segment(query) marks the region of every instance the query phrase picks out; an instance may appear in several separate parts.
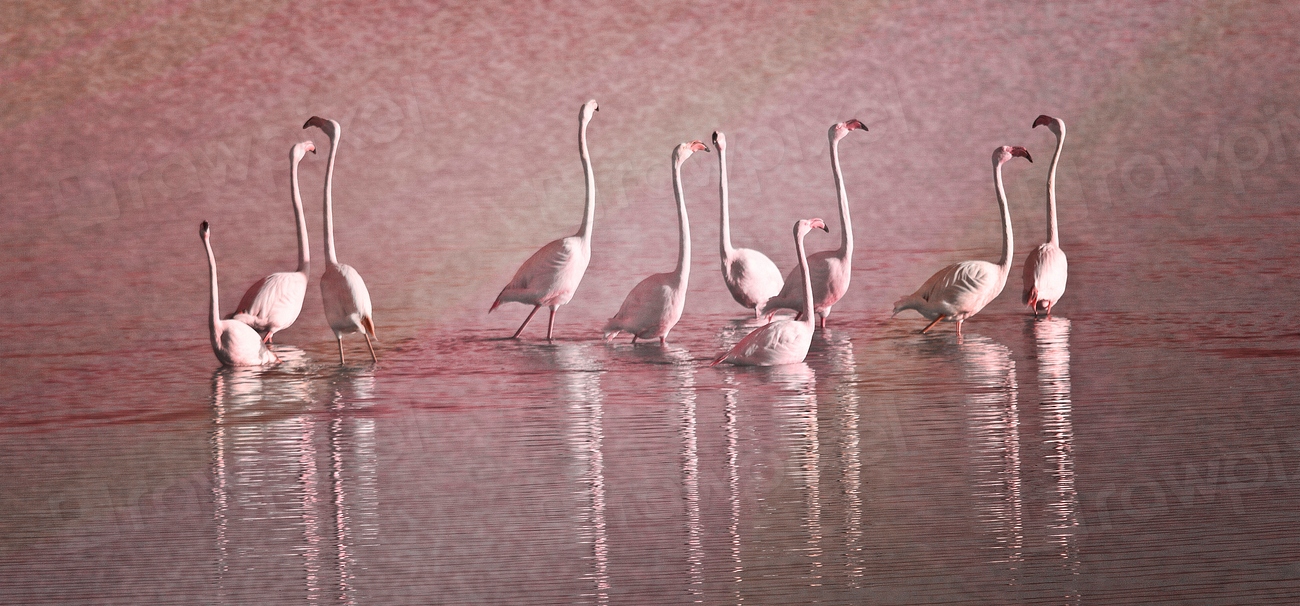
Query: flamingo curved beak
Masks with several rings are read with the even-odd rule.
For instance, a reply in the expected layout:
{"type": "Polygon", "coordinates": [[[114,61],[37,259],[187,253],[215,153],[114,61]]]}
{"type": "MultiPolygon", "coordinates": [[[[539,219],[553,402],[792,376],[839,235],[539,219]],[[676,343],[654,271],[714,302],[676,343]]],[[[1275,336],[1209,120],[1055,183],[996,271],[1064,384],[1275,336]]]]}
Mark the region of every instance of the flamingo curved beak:
{"type": "Polygon", "coordinates": [[[1041,126],[1050,125],[1054,119],[1047,115],[1041,115],[1036,118],[1031,128],[1035,128],[1041,126]]]}
{"type": "Polygon", "coordinates": [[[1012,157],[1022,157],[1026,158],[1029,162],[1033,162],[1032,158],[1027,150],[1023,147],[1012,147],[1011,152],[1012,157]]]}
{"type": "Polygon", "coordinates": [[[852,119],[845,123],[848,130],[861,129],[865,131],[868,130],[867,126],[857,119],[852,119]]]}

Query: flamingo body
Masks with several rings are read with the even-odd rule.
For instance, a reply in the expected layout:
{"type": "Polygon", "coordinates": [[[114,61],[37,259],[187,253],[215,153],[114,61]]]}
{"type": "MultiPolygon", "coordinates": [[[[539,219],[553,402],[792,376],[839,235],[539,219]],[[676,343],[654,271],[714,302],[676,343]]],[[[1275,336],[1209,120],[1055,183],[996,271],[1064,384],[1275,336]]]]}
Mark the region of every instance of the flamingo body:
{"type": "Polygon", "coordinates": [[[277,363],[279,358],[266,347],[260,335],[253,328],[236,319],[220,319],[217,275],[215,258],[209,239],[209,225],[205,220],[200,227],[200,237],[204,244],[209,263],[210,283],[210,343],[215,355],[222,364],[228,366],[256,366],[277,363]]]}
{"type": "MultiPolygon", "coordinates": [[[[727,362],[737,365],[772,366],[803,362],[810,347],[815,328],[813,318],[811,288],[811,270],[806,273],[799,271],[799,281],[805,292],[800,317],[779,319],[754,330],[724,354],[714,359],[711,365],[727,362]]],[[[801,268],[807,266],[808,262],[803,243],[804,236],[813,228],[827,230],[821,218],[797,221],[794,230],[796,249],[801,268]]]]}
{"type": "Polygon", "coordinates": [[[1058,301],[1065,291],[1067,279],[1067,259],[1065,253],[1053,243],[1044,243],[1032,250],[1025,260],[1023,275],[1024,288],[1021,301],[1033,309],[1036,315],[1041,311],[1050,315],[1051,308],[1058,301]]]}
{"type": "Polygon", "coordinates": [[[586,196],[582,224],[575,235],[555,240],[540,248],[522,264],[489,308],[489,314],[503,303],[514,302],[533,305],[533,309],[511,338],[517,338],[542,306],[550,307],[550,319],[547,332],[547,340],[552,340],[556,310],[572,299],[584,275],[590,259],[595,207],[595,180],[587,144],[587,125],[599,107],[595,100],[589,100],[580,109],[579,132],[579,149],[586,185],[586,196]]]}
{"type": "Polygon", "coordinates": [[[1067,281],[1068,265],[1065,253],[1060,249],[1057,219],[1055,186],[1056,172],[1066,135],[1066,128],[1063,120],[1040,114],[1031,127],[1045,126],[1056,135],[1057,144],[1050,167],[1047,183],[1047,241],[1030,252],[1024,263],[1022,302],[1034,310],[1035,316],[1043,311],[1050,317],[1051,309],[1064,293],[1067,281]]]}
{"type": "Polygon", "coordinates": [[[746,248],[735,248],[722,261],[724,280],[734,300],[744,307],[756,310],[769,299],[779,294],[784,284],[779,268],[765,255],[758,251],[746,248]]]}
{"type": "Polygon", "coordinates": [[[294,145],[291,150],[291,192],[297,230],[299,265],[297,271],[273,273],[257,281],[247,290],[230,318],[239,320],[263,335],[265,342],[271,342],[275,333],[292,325],[300,314],[308,283],[308,274],[310,262],[307,231],[299,187],[298,166],[307,151],[315,153],[313,142],[305,141],[294,145]]]}
{"type": "MultiPolygon", "coordinates": [[[[838,154],[838,142],[851,131],[859,129],[868,130],[859,120],[855,119],[833,125],[828,132],[833,173],[839,205],[841,225],[841,246],[837,250],[815,253],[807,258],[812,287],[813,304],[812,309],[819,316],[820,324],[823,328],[832,308],[846,293],[850,283],[853,248],[852,222],[838,154]]],[[[780,309],[790,309],[802,314],[804,292],[800,267],[795,267],[786,277],[781,292],[767,301],[757,312],[761,315],[770,316],[780,309]]]]}
{"type": "Polygon", "coordinates": [[[630,291],[616,314],[606,324],[603,330],[609,339],[621,332],[630,334],[639,339],[665,338],[681,317],[685,302],[686,287],[679,287],[679,280],[675,272],[653,274],[640,282],[630,291]]]}
{"type": "Polygon", "coordinates": [[[642,280],[630,291],[617,313],[606,324],[603,330],[608,341],[621,333],[633,334],[633,343],[637,339],[659,338],[661,344],[666,343],[667,335],[679,320],[683,311],[689,279],[689,272],[691,251],[689,223],[681,181],[681,164],[697,151],[708,151],[707,146],[698,140],[678,145],[673,152],[673,182],[679,222],[679,254],[676,268],[673,272],[654,274],[642,280]]]}

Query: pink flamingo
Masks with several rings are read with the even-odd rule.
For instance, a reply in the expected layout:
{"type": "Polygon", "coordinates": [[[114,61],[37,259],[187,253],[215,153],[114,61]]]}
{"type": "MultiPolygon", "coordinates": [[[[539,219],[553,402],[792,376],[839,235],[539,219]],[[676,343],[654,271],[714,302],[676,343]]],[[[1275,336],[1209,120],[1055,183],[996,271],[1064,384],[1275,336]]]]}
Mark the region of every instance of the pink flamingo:
{"type": "Polygon", "coordinates": [[[217,272],[215,258],[210,242],[209,222],[203,221],[199,229],[200,237],[204,244],[209,264],[211,300],[210,307],[210,341],[214,354],[224,366],[256,366],[277,363],[279,358],[266,347],[258,333],[248,325],[236,319],[220,319],[217,272]]]}
{"type": "Polygon", "coordinates": [[[327,320],[336,337],[340,355],[340,365],[345,363],[342,335],[359,332],[365,337],[372,361],[377,362],[371,341],[375,336],[371,302],[367,287],[358,272],[351,267],[337,261],[334,244],[332,212],[332,178],[338,145],[341,135],[341,127],[338,122],[314,116],[304,124],[304,129],[314,126],[321,129],[330,139],[331,143],[324,188],[324,211],[326,266],[320,282],[323,306],[327,320]]]}
{"type": "Polygon", "coordinates": [[[780,319],[760,327],[753,331],[726,353],[713,360],[711,367],[725,361],[738,365],[769,366],[798,363],[804,360],[809,349],[814,331],[812,300],[814,300],[808,260],[803,242],[806,234],[814,228],[829,231],[821,218],[799,220],[794,227],[795,244],[800,268],[801,285],[804,291],[800,313],[796,319],[780,319]]]}
{"type": "Polygon", "coordinates": [[[1065,253],[1059,248],[1055,187],[1056,172],[1066,133],[1066,127],[1062,120],[1041,114],[1033,124],[1034,128],[1045,124],[1057,137],[1057,145],[1050,167],[1047,185],[1047,241],[1031,251],[1026,258],[1023,270],[1023,287],[1022,302],[1032,308],[1036,317],[1043,310],[1050,318],[1051,308],[1065,292],[1067,277],[1067,261],[1065,253]]]}
{"type": "Polygon", "coordinates": [[[722,132],[714,131],[713,142],[718,152],[720,177],[720,252],[724,281],[735,301],[747,308],[754,309],[756,317],[761,317],[757,310],[768,299],[780,293],[784,283],[778,267],[765,255],[753,249],[733,247],[730,234],[728,180],[726,161],[726,139],[722,132]]]}
{"type": "Polygon", "coordinates": [[[979,312],[983,307],[999,295],[1004,287],[1012,264],[1013,236],[1011,219],[1002,179],[1002,165],[1013,157],[1023,157],[1032,162],[1029,152],[1023,147],[1002,146],[994,150],[993,157],[995,187],[1003,225],[1003,242],[1001,256],[997,264],[980,260],[964,261],[950,265],[935,273],[913,294],[902,298],[895,303],[894,315],[911,308],[932,321],[920,332],[925,333],[942,320],[956,321],[957,333],[960,337],[963,321],[979,312]]]}
{"type": "Polygon", "coordinates": [[[681,181],[681,165],[697,151],[710,151],[701,141],[678,144],[672,155],[673,171],[673,182],[679,222],[679,255],[676,267],[672,272],[655,274],[644,279],[631,290],[616,315],[609,320],[603,330],[606,340],[614,339],[620,332],[632,334],[634,344],[638,338],[659,338],[661,346],[666,344],[666,336],[679,320],[683,310],[688,283],[691,258],[690,230],[681,181]]]}
{"type": "MultiPolygon", "coordinates": [[[[838,152],[839,141],[852,131],[858,129],[866,131],[867,127],[857,119],[835,124],[828,131],[833,172],[839,205],[842,237],[840,249],[816,253],[807,258],[811,275],[814,309],[819,317],[819,326],[824,327],[833,305],[839,301],[846,292],[850,282],[853,247],[853,235],[847,195],[843,181],[838,152]]],[[[799,312],[803,309],[803,292],[799,285],[802,281],[798,274],[801,269],[797,267],[786,276],[783,289],[778,295],[768,300],[759,310],[758,314],[770,316],[778,309],[790,309],[799,312]]]]}
{"type": "Polygon", "coordinates": [[[581,226],[575,235],[552,241],[538,250],[519,267],[511,281],[504,287],[489,309],[489,314],[504,302],[516,302],[534,305],[533,309],[511,338],[518,338],[536,312],[543,306],[550,306],[550,318],[547,331],[547,340],[552,341],[556,310],[571,300],[584,275],[590,259],[595,203],[595,181],[587,144],[587,126],[598,106],[596,100],[589,100],[580,108],[579,148],[586,184],[586,203],[581,226]]]}
{"type": "Polygon", "coordinates": [[[264,342],[271,343],[275,333],[292,325],[300,313],[307,287],[310,261],[307,230],[299,187],[298,165],[308,151],[315,153],[315,146],[310,140],[293,145],[291,152],[291,186],[292,202],[297,226],[298,266],[297,271],[273,273],[254,283],[246,292],[231,317],[244,323],[260,333],[264,333],[264,342]]]}

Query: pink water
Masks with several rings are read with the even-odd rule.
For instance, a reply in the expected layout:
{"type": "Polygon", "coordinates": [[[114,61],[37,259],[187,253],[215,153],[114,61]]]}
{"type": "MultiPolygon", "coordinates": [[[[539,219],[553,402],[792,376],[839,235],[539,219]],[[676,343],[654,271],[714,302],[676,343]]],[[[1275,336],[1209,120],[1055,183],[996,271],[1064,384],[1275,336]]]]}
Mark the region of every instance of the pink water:
{"type": "Polygon", "coordinates": [[[149,3],[9,8],[0,55],[1,284],[6,338],[0,343],[0,602],[5,603],[904,603],[1292,603],[1300,599],[1300,412],[1296,412],[1300,235],[1300,58],[1291,6],[1198,2],[1029,8],[1001,3],[698,5],[687,3],[372,8],[366,3],[149,3]],[[839,244],[825,129],[853,116],[870,128],[840,142],[857,243],[852,286],[803,364],[773,369],[707,368],[707,361],[750,329],[717,272],[717,158],[698,153],[682,168],[695,248],[686,313],[665,347],[601,343],[599,329],[638,279],[672,268],[677,243],[668,158],[676,143],[727,132],[735,243],[767,252],[784,271],[795,263],[789,228],[798,217],[823,216],[833,232],[808,236],[813,251],[839,244]],[[207,276],[197,223],[210,220],[226,311],[253,280],[295,263],[285,152],[297,140],[328,141],[300,126],[311,114],[336,118],[344,127],[334,194],[339,257],[363,274],[375,304],[379,365],[354,335],[342,368],[319,304],[321,154],[301,164],[314,268],[301,318],[275,339],[285,364],[265,370],[220,370],[205,335],[207,276]],[[588,130],[599,195],[591,266],[548,345],[540,314],[521,341],[506,340],[528,309],[485,310],[520,262],[545,242],[577,230],[583,180],[575,148],[577,107],[590,97],[602,105],[588,130]],[[1000,144],[1028,146],[1036,161],[1005,167],[1018,251],[1006,292],[967,324],[960,343],[948,324],[925,336],[915,314],[889,319],[890,304],[947,262],[998,256],[999,230],[988,155],[1000,144]],[[1043,188],[1054,138],[1029,124],[1045,112],[1069,124],[1059,183],[1062,245],[1070,257],[1070,286],[1051,320],[1035,320],[1018,305],[1020,262],[1043,237],[1043,188]]]}

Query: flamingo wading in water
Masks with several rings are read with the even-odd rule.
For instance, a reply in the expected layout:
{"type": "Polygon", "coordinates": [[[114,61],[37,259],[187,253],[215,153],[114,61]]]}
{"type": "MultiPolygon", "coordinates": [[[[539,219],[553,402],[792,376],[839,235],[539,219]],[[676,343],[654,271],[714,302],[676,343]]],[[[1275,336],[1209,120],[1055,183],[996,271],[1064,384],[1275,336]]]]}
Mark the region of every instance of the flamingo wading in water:
{"type": "Polygon", "coordinates": [[[314,116],[304,124],[303,128],[318,127],[330,138],[330,153],[327,164],[324,188],[324,213],[326,268],[320,281],[323,306],[327,320],[336,337],[340,356],[340,364],[346,363],[342,341],[343,334],[359,332],[365,337],[372,361],[377,362],[371,339],[376,339],[372,315],[371,300],[364,281],[355,269],[337,261],[334,244],[332,210],[332,179],[339,140],[341,136],[341,127],[338,122],[314,116]]]}
{"type": "Polygon", "coordinates": [[[695,141],[679,144],[672,153],[674,193],[676,200],[679,223],[679,254],[676,267],[672,272],[655,274],[644,279],[631,290],[616,315],[609,320],[603,330],[606,340],[613,339],[621,332],[631,334],[633,344],[638,339],[659,338],[661,346],[666,344],[666,336],[679,320],[683,310],[688,284],[691,259],[691,248],[689,224],[681,181],[681,165],[697,151],[710,151],[701,141],[695,141]]]}
{"type": "Polygon", "coordinates": [[[260,333],[264,333],[264,342],[271,343],[275,333],[292,325],[299,315],[307,289],[310,260],[307,230],[299,187],[298,165],[308,151],[314,154],[316,150],[312,141],[305,141],[294,145],[291,149],[291,192],[297,230],[298,256],[298,267],[296,271],[273,273],[254,283],[246,292],[231,318],[241,321],[260,333]]]}
{"type": "Polygon", "coordinates": [[[795,244],[801,273],[801,285],[804,291],[803,306],[797,319],[780,319],[760,327],[753,331],[726,353],[713,360],[711,367],[725,361],[737,365],[768,366],[799,363],[804,360],[809,349],[814,331],[812,286],[804,244],[804,236],[813,229],[829,230],[822,219],[814,218],[797,221],[794,227],[795,244]]]}
{"type": "Polygon", "coordinates": [[[587,143],[587,126],[598,106],[596,100],[589,100],[580,108],[579,146],[580,156],[584,171],[586,188],[586,202],[581,226],[575,235],[552,241],[538,250],[520,266],[511,280],[502,290],[489,309],[489,314],[504,302],[516,302],[533,305],[533,309],[511,338],[518,338],[533,316],[543,306],[550,307],[550,319],[547,331],[547,341],[552,340],[556,310],[571,300],[584,275],[590,259],[595,206],[595,181],[587,143]]]}
{"type": "MultiPolygon", "coordinates": [[[[841,244],[838,250],[815,253],[807,259],[811,278],[814,310],[819,317],[819,326],[824,327],[833,305],[839,301],[846,292],[850,282],[853,247],[852,223],[838,153],[838,144],[848,133],[858,129],[866,131],[867,127],[858,120],[851,120],[835,124],[828,130],[833,174],[837,190],[841,224],[841,244]]],[[[783,289],[759,308],[759,314],[770,316],[778,309],[791,309],[801,314],[804,292],[801,287],[800,267],[796,267],[786,276],[783,289]]]]}
{"type": "Polygon", "coordinates": [[[199,233],[206,251],[210,273],[210,341],[214,354],[224,366],[256,366],[277,363],[279,358],[266,347],[260,335],[252,328],[243,322],[236,319],[221,319],[219,312],[218,282],[215,258],[210,242],[210,231],[208,221],[203,221],[200,226],[199,233]]]}
{"type": "Polygon", "coordinates": [[[1056,172],[1066,134],[1066,126],[1062,120],[1041,114],[1033,124],[1033,128],[1044,125],[1056,135],[1057,145],[1050,167],[1047,183],[1047,240],[1029,253],[1023,266],[1023,285],[1022,302],[1033,309],[1036,318],[1040,311],[1050,317],[1052,307],[1064,293],[1067,281],[1067,257],[1059,246],[1055,188],[1056,172]]]}
{"type": "Polygon", "coordinates": [[[914,293],[898,300],[893,308],[894,315],[911,308],[932,321],[920,332],[925,333],[941,321],[955,321],[957,333],[960,337],[963,321],[977,313],[1002,292],[1012,264],[1013,238],[1011,218],[1002,179],[1002,165],[1013,157],[1023,157],[1032,162],[1029,152],[1023,147],[1002,146],[994,150],[992,158],[996,193],[1001,215],[1003,230],[1002,252],[997,264],[980,260],[964,261],[947,266],[934,274],[914,293]]]}
{"type": "Polygon", "coordinates": [[[784,283],[779,269],[766,255],[753,249],[733,247],[730,233],[728,179],[726,159],[726,138],[722,132],[714,131],[713,142],[718,153],[720,181],[720,253],[724,282],[736,302],[747,308],[754,309],[756,317],[761,317],[758,308],[770,298],[780,293],[784,283]]]}

